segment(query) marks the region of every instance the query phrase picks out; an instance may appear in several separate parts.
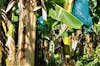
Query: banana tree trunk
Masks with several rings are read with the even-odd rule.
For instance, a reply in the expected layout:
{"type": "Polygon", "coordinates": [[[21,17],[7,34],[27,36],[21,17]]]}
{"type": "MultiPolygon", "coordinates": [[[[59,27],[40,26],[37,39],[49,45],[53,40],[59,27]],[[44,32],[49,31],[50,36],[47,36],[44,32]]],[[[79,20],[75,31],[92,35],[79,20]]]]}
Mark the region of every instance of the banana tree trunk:
{"type": "Polygon", "coordinates": [[[31,2],[33,1],[31,0],[27,1],[23,1],[24,3],[24,7],[26,8],[22,9],[20,7],[21,12],[20,10],[19,24],[19,34],[18,38],[19,36],[18,41],[19,39],[18,43],[19,41],[18,45],[19,49],[18,50],[19,54],[18,52],[18,66],[34,66],[35,58],[35,47],[36,33],[36,14],[37,13],[33,12],[33,8],[36,7],[36,2],[35,1],[31,2]],[[34,4],[32,7],[33,2],[34,4]]]}

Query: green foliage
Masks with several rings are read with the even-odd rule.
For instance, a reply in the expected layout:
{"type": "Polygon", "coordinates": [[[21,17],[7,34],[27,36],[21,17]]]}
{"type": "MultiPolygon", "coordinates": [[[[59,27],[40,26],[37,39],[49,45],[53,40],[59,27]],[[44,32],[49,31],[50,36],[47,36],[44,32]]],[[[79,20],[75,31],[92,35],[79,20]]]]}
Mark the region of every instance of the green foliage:
{"type": "Polygon", "coordinates": [[[12,14],[11,12],[12,16],[11,14],[11,20],[14,22],[18,22],[19,18],[18,19],[19,14],[19,10],[17,5],[15,5],[12,9],[12,14]]]}
{"type": "MultiPolygon", "coordinates": [[[[66,24],[69,28],[70,29],[66,31],[59,36],[62,38],[62,39],[67,36],[72,35],[70,34],[75,33],[74,29],[81,29],[82,25],[83,25],[82,22],[81,22],[75,17],[71,14],[67,13],[65,9],[64,10],[63,5],[65,1],[66,0],[61,0],[59,1],[55,0],[51,0],[46,3],[47,5],[48,14],[48,18],[47,22],[43,22],[49,26],[49,32],[42,31],[42,30],[40,31],[41,33],[39,37],[42,35],[43,39],[45,39],[43,38],[50,40],[48,41],[53,41],[54,43],[49,42],[49,49],[50,49],[50,45],[53,49],[51,50],[52,52],[56,52],[57,53],[53,53],[50,57],[48,61],[50,63],[46,65],[48,66],[52,65],[59,66],[63,66],[60,64],[63,64],[65,60],[64,60],[62,56],[63,54],[63,52],[59,51],[61,52],[58,52],[54,50],[55,49],[54,46],[52,46],[53,45],[55,45],[55,48],[57,44],[60,45],[60,44],[56,42],[59,42],[53,39],[53,38],[57,37],[52,33],[56,31],[54,30],[60,30],[61,28],[60,29],[61,24],[66,24]],[[49,4],[51,5],[48,5],[49,4]]],[[[75,57],[74,59],[76,63],[75,65],[78,66],[99,66],[100,64],[100,59],[98,58],[100,58],[99,54],[100,56],[99,52],[100,52],[99,48],[95,48],[97,49],[93,49],[94,51],[91,55],[91,56],[86,52],[88,51],[84,52],[84,53],[81,57],[79,51],[80,50],[76,51],[76,54],[74,55],[75,57]]],[[[96,0],[91,0],[89,1],[90,5],[90,12],[92,16],[94,23],[97,22],[98,22],[99,16],[100,16],[98,12],[100,7],[98,7],[98,4],[96,0]]],[[[94,24],[92,28],[93,30],[96,34],[97,36],[100,30],[99,27],[100,29],[100,25],[98,24],[94,24]]],[[[88,48],[88,47],[87,45],[86,47],[83,48],[87,50],[88,48]]],[[[83,41],[84,45],[86,45],[85,41],[83,41]]],[[[82,33],[85,34],[85,32],[82,33]]],[[[78,39],[80,39],[79,36],[78,39]]],[[[51,54],[50,52],[48,53],[51,54]]],[[[85,38],[84,40],[86,40],[85,38]]],[[[58,34],[57,35],[58,37],[58,34]]]]}
{"type": "Polygon", "coordinates": [[[98,35],[100,31],[100,24],[94,24],[93,31],[98,35]]]}
{"type": "MultiPolygon", "coordinates": [[[[44,28],[40,28],[39,30],[37,25],[37,42],[36,46],[38,46],[38,53],[37,51],[38,55],[39,63],[40,65],[38,66],[42,65],[42,61],[44,62],[43,66],[62,66],[63,63],[66,62],[65,58],[63,56],[63,43],[62,43],[59,41],[61,37],[61,39],[62,39],[67,36],[72,35],[70,34],[75,33],[74,29],[81,29],[82,25],[83,25],[82,22],[81,22],[75,17],[71,14],[66,12],[67,11],[63,8],[65,1],[66,0],[47,0],[47,2],[45,2],[46,8],[47,6],[48,16],[48,20],[46,21],[44,21],[44,25],[45,23],[48,27],[49,28],[48,31],[45,31],[44,28]],[[69,28],[70,29],[66,31],[60,35],[60,38],[54,39],[57,37],[55,36],[59,36],[59,34],[55,33],[57,29],[58,31],[58,33],[61,28],[61,24],[66,24],[69,28]],[[43,41],[46,40],[44,39],[48,40],[48,46],[49,44],[48,48],[45,48],[44,45],[43,41]],[[43,57],[46,56],[46,51],[47,53],[48,57],[43,57]],[[38,41],[41,40],[41,42],[38,41]],[[57,48],[57,49],[54,48],[58,47],[57,48]]],[[[98,45],[96,48],[93,48],[94,51],[93,52],[91,55],[91,57],[87,52],[87,51],[81,56],[80,57],[79,50],[78,50],[74,56],[75,57],[74,59],[76,63],[75,65],[78,66],[100,66],[100,43],[98,42],[97,41],[98,45]]],[[[100,24],[96,24],[100,22],[99,19],[100,21],[100,0],[89,0],[90,6],[90,13],[93,19],[94,24],[92,28],[93,29],[93,33],[94,31],[97,37],[98,36],[100,32],[100,24]]],[[[10,26],[11,30],[10,28],[9,32],[10,30],[9,34],[12,34],[15,30],[16,32],[17,33],[13,35],[15,35],[15,41],[17,45],[18,39],[18,28],[19,14],[19,10],[17,5],[15,5],[12,9],[9,16],[11,16],[10,18],[12,22],[12,24],[10,26]]],[[[0,0],[0,9],[3,8],[5,9],[6,6],[3,5],[7,4],[7,0],[0,0]]],[[[85,47],[84,48],[84,49],[88,50],[88,46],[87,46],[85,47]]],[[[42,14],[40,14],[41,10],[40,12],[36,14],[39,16],[42,14]]],[[[96,42],[97,40],[95,39],[94,41],[96,42]]],[[[84,45],[86,45],[84,40],[84,45]]],[[[71,58],[69,61],[72,60],[71,58]]],[[[83,34],[85,34],[84,31],[83,34]]],[[[80,39],[80,37],[77,38],[80,39]]],[[[93,40],[95,38],[94,36],[93,40]]],[[[47,29],[46,27],[45,29],[47,29]]],[[[80,36],[79,34],[78,36],[80,36]]],[[[1,55],[1,51],[0,53],[1,55]]]]}
{"type": "Polygon", "coordinates": [[[80,58],[76,61],[76,65],[79,66],[99,66],[100,64],[100,45],[99,43],[96,49],[92,55],[90,56],[87,54],[85,54],[80,58]]]}
{"type": "Polygon", "coordinates": [[[93,20],[94,23],[98,23],[100,18],[100,8],[99,3],[100,5],[100,0],[89,0],[90,6],[90,12],[92,16],[93,20]]]}
{"type": "Polygon", "coordinates": [[[64,9],[58,5],[56,3],[55,7],[55,11],[54,9],[50,9],[49,14],[50,17],[54,19],[62,22],[67,25],[67,26],[71,28],[80,29],[82,25],[82,22],[81,22],[75,17],[71,14],[67,13],[65,9],[64,9]]]}
{"type": "Polygon", "coordinates": [[[12,14],[12,20],[13,22],[17,22],[18,20],[18,16],[15,16],[13,12],[12,14]]]}

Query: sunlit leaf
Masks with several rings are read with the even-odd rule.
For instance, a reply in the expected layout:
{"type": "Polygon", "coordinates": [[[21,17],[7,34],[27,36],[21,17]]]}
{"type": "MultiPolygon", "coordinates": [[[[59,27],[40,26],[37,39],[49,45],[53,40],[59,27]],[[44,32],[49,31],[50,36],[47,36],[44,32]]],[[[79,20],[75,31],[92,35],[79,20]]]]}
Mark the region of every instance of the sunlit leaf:
{"type": "Polygon", "coordinates": [[[65,9],[64,9],[58,5],[55,5],[55,10],[53,9],[52,8],[49,12],[49,16],[54,19],[62,22],[67,25],[67,26],[71,28],[80,29],[83,24],[81,24],[83,23],[71,14],[67,13],[65,9]]]}
{"type": "Polygon", "coordinates": [[[15,16],[13,12],[12,14],[12,20],[13,22],[17,22],[18,20],[18,16],[15,16]]]}

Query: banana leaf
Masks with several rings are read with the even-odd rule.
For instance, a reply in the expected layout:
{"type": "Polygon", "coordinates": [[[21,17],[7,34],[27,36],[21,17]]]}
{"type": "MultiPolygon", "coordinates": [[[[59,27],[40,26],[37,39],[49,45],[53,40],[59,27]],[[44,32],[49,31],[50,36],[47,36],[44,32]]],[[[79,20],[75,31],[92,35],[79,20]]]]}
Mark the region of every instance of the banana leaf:
{"type": "Polygon", "coordinates": [[[66,11],[65,9],[60,6],[56,4],[55,7],[55,9],[50,9],[49,13],[49,17],[51,17],[51,18],[56,20],[59,21],[60,21],[65,24],[69,27],[71,28],[80,29],[83,24],[83,23],[74,16],[71,14],[67,12],[66,11]]]}

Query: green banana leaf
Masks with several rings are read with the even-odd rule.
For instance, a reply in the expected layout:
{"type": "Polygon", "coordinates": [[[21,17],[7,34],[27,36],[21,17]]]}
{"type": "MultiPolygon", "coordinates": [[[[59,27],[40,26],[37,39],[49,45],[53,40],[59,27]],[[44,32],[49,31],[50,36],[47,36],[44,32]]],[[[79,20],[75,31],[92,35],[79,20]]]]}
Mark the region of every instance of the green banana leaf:
{"type": "Polygon", "coordinates": [[[49,13],[49,17],[51,17],[51,18],[56,20],[59,21],[63,22],[65,24],[69,27],[71,28],[80,29],[83,24],[83,23],[74,16],[71,14],[66,12],[66,10],[60,6],[56,4],[55,7],[55,11],[54,9],[50,9],[49,13]]]}

